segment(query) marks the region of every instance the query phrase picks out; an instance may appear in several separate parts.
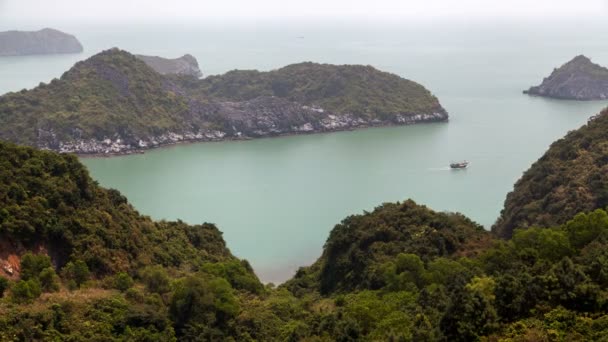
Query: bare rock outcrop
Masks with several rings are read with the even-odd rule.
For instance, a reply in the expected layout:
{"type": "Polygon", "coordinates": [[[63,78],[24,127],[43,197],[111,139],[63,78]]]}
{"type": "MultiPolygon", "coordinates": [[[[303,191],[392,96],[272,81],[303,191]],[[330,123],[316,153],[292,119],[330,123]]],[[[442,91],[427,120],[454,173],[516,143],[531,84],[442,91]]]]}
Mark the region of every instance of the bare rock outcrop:
{"type": "Polygon", "coordinates": [[[549,77],[545,78],[540,86],[535,86],[524,92],[526,94],[562,99],[581,100],[603,100],[608,99],[608,69],[593,63],[587,56],[579,55],[559,68],[555,69],[549,77]]]}

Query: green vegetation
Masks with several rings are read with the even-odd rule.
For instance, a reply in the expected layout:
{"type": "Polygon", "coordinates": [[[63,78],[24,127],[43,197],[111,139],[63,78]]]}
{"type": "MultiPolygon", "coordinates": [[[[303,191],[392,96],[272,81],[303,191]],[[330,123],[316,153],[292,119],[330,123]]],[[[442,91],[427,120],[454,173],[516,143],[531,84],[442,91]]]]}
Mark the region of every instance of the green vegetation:
{"type": "Polygon", "coordinates": [[[493,228],[494,233],[502,237],[510,237],[514,229],[535,226],[547,227],[563,224],[579,212],[608,207],[608,138],[606,134],[608,127],[608,111],[607,109],[586,125],[569,133],[563,138],[553,143],[549,149],[516,183],[512,192],[508,194],[500,217],[493,228]]]}
{"type": "MultiPolygon", "coordinates": [[[[168,133],[193,134],[203,131],[223,130],[227,135],[236,135],[235,126],[243,128],[241,115],[260,115],[254,108],[243,113],[234,108],[234,101],[245,101],[267,96],[274,96],[299,103],[291,106],[299,110],[293,113],[281,108],[275,123],[280,126],[302,125],[302,105],[319,106],[338,115],[347,113],[370,119],[392,120],[396,114],[445,113],[437,99],[421,85],[388,73],[381,72],[369,66],[337,66],[308,63],[297,64],[270,72],[234,71],[221,76],[213,76],[202,80],[186,76],[162,76],[135,56],[117,49],[110,49],[78,63],[61,77],[32,89],[0,96],[0,138],[11,142],[60,151],[63,145],[72,146],[66,150],[91,153],[95,151],[80,145],[92,143],[105,144],[106,138],[132,149],[141,148],[140,143],[155,144],[161,135],[168,133]]],[[[261,105],[275,111],[276,103],[262,101],[261,105]]]]}
{"type": "MultiPolygon", "coordinates": [[[[136,273],[139,269],[151,265],[161,265],[167,267],[200,268],[205,262],[228,261],[233,259],[216,227],[210,224],[190,226],[182,222],[156,222],[137,213],[122,195],[117,190],[107,190],[98,186],[90,177],[84,166],[72,155],[59,155],[0,142],[0,235],[11,241],[17,242],[30,249],[42,244],[55,259],[57,268],[62,268],[71,261],[70,268],[76,282],[81,284],[85,265],[97,276],[118,272],[136,273]]],[[[36,274],[51,264],[26,258],[26,277],[36,274]]]]}
{"type": "Polygon", "coordinates": [[[11,280],[0,278],[0,293],[9,295],[0,300],[0,340],[173,340],[204,333],[211,339],[222,339],[236,334],[231,328],[239,307],[239,297],[264,295],[266,291],[247,262],[236,259],[226,247],[220,232],[211,224],[191,226],[181,222],[156,222],[137,213],[119,192],[98,187],[75,156],[58,154],[0,142],[0,240],[3,244],[3,253],[19,255],[20,264],[11,280]],[[190,313],[191,305],[197,305],[196,311],[190,313]]]}
{"type": "Polygon", "coordinates": [[[248,262],[232,257],[216,227],[210,224],[192,226],[181,222],[156,222],[137,213],[119,192],[98,187],[75,157],[0,142],[0,241],[21,258],[18,273],[0,281],[0,340],[191,341],[603,341],[608,337],[608,215],[602,201],[605,143],[601,130],[608,124],[605,113],[582,129],[555,143],[516,186],[530,189],[520,200],[538,199],[542,204],[527,207],[525,219],[534,222],[510,231],[508,240],[500,239],[460,214],[435,212],[412,201],[383,204],[372,211],[347,217],[331,231],[320,258],[312,266],[300,268],[292,279],[278,287],[261,285],[248,262]],[[575,193],[587,184],[587,198],[575,193]]]}
{"type": "Polygon", "coordinates": [[[0,298],[3,298],[4,296],[4,294],[7,289],[9,285],[9,283],[8,279],[4,278],[5,277],[0,277],[0,298]]]}
{"type": "Polygon", "coordinates": [[[236,101],[250,100],[260,96],[276,96],[307,105],[314,105],[336,113],[349,113],[370,118],[386,119],[393,115],[401,113],[430,113],[441,110],[438,100],[427,90],[419,84],[402,78],[396,75],[380,71],[370,66],[350,65],[339,66],[307,62],[293,65],[268,72],[234,70],[223,75],[207,77],[196,85],[194,94],[201,93],[211,97],[236,101]]]}
{"type": "Polygon", "coordinates": [[[55,134],[58,141],[70,141],[74,139],[97,139],[114,138],[117,134],[129,139],[132,135],[144,136],[181,128],[184,113],[188,110],[187,100],[165,88],[165,79],[134,56],[126,52],[115,49],[103,52],[85,61],[78,63],[60,78],[31,90],[8,94],[0,97],[0,137],[6,140],[23,144],[38,146],[45,134],[55,134]]]}
{"type": "Polygon", "coordinates": [[[481,227],[460,214],[436,213],[409,200],[403,203],[387,204],[375,209],[372,213],[348,217],[333,229],[325,246],[323,255],[316,264],[307,269],[301,269],[291,282],[295,288],[306,287],[312,276],[323,294],[364,289],[378,289],[386,286],[385,273],[389,263],[400,253],[407,253],[416,257],[419,262],[432,260],[437,257],[447,257],[464,250],[466,245],[484,238],[488,233],[481,227]]]}

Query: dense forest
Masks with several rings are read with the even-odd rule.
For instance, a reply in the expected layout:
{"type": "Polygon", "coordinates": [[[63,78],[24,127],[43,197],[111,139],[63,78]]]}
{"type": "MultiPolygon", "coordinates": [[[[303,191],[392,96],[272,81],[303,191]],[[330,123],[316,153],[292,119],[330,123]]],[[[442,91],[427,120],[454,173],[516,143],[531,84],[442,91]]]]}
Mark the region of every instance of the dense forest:
{"type": "Polygon", "coordinates": [[[303,63],[268,72],[248,71],[235,71],[201,80],[192,76],[159,74],[134,55],[118,49],[110,49],[76,64],[59,78],[35,88],[0,96],[0,138],[11,142],[64,152],[92,153],[123,152],[186,140],[214,140],[326,131],[378,125],[405,124],[432,121],[446,121],[447,114],[435,96],[419,84],[368,66],[346,65],[342,66],[303,63]]]}
{"type": "MultiPolygon", "coordinates": [[[[246,261],[235,258],[228,250],[218,229],[211,224],[189,225],[182,222],[156,222],[137,213],[119,191],[103,189],[91,177],[76,157],[0,142],[0,295],[0,340],[15,341],[47,340],[96,341],[220,341],[561,341],[606,340],[608,336],[608,212],[599,208],[586,208],[550,226],[516,229],[509,240],[501,240],[461,214],[437,212],[411,201],[383,204],[372,211],[347,217],[332,230],[319,260],[309,267],[300,268],[291,280],[279,286],[261,284],[246,261]]],[[[585,132],[606,120],[604,116],[580,131],[585,132]]],[[[589,141],[589,146],[603,143],[600,135],[589,141]]]]}

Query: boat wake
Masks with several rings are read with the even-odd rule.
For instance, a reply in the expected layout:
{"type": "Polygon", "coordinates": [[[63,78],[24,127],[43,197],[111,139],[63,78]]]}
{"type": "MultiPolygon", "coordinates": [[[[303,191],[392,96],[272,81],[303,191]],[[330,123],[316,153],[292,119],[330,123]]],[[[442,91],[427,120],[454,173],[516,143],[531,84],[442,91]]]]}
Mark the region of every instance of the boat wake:
{"type": "Polygon", "coordinates": [[[448,166],[444,166],[446,167],[432,168],[427,169],[430,171],[449,171],[452,169],[448,166]]]}

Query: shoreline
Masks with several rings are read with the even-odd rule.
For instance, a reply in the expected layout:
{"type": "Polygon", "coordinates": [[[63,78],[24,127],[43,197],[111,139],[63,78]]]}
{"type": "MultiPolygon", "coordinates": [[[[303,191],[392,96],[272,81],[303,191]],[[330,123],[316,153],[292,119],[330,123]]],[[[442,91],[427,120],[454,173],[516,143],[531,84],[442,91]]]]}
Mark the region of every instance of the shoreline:
{"type": "Polygon", "coordinates": [[[522,94],[527,95],[531,97],[535,97],[551,99],[556,100],[566,101],[583,102],[604,101],[608,101],[608,98],[580,98],[561,96],[550,95],[546,94],[542,94],[536,91],[524,90],[523,89],[522,94]]]}
{"type": "Polygon", "coordinates": [[[120,152],[98,153],[58,152],[61,153],[76,154],[80,158],[107,158],[143,154],[147,151],[181,145],[201,143],[237,142],[262,139],[283,138],[294,136],[339,133],[351,131],[362,130],[372,128],[381,128],[409,126],[425,124],[449,123],[449,116],[442,120],[428,120],[412,123],[406,123],[402,124],[396,123],[367,124],[354,127],[337,128],[331,130],[311,131],[312,132],[297,131],[253,137],[248,136],[244,137],[231,137],[214,140],[194,139],[188,139],[167,143],[163,143],[150,147],[142,149],[132,149],[120,152]]]}

